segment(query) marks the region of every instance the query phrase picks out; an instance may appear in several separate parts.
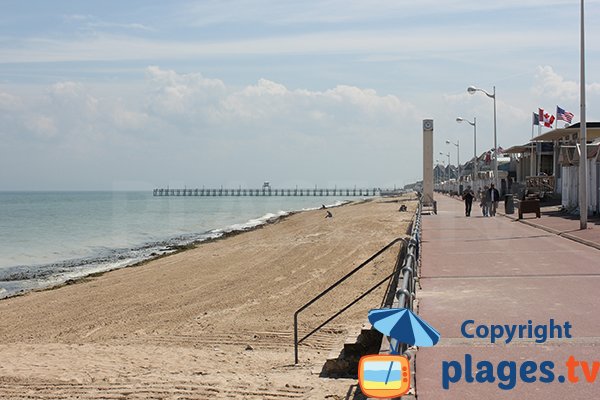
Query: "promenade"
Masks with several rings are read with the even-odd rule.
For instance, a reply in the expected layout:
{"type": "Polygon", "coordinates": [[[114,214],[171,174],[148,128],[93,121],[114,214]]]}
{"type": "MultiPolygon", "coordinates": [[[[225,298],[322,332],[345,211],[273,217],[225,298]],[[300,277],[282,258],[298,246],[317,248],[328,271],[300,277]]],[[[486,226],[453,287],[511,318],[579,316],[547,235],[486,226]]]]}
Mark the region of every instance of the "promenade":
{"type": "Polygon", "coordinates": [[[597,399],[600,388],[600,251],[589,244],[600,245],[600,227],[592,221],[585,232],[578,232],[579,221],[545,213],[541,219],[527,218],[525,223],[500,215],[490,218],[482,217],[479,207],[474,204],[472,217],[464,217],[464,204],[456,199],[437,194],[438,215],[423,216],[422,276],[419,294],[419,314],[442,334],[442,340],[434,348],[420,348],[416,357],[416,387],[419,400],[464,399],[597,399]],[[489,337],[481,338],[492,325],[503,325],[504,335],[493,344],[489,337]],[[513,325],[524,325],[522,339],[517,335],[506,345],[506,331],[513,325]],[[550,338],[550,333],[559,334],[559,328],[550,329],[550,319],[561,328],[563,338],[550,338]],[[566,365],[571,356],[584,363],[566,365]],[[566,338],[565,323],[570,324],[570,338],[566,338]],[[544,326],[546,327],[547,339],[543,340],[544,326]],[[588,245],[572,240],[579,238],[588,245]],[[444,380],[449,389],[443,389],[444,380]]]}

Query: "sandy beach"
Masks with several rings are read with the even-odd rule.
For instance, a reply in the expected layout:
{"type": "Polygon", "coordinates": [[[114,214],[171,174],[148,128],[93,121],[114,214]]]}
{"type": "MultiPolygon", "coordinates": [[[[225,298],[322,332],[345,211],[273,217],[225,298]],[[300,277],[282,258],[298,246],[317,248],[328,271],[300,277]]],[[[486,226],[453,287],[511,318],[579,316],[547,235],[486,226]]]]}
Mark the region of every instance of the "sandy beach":
{"type": "MultiPolygon", "coordinates": [[[[318,372],[331,349],[341,349],[345,336],[365,323],[368,309],[379,307],[384,291],[382,287],[307,341],[300,349],[300,365],[293,364],[293,315],[295,310],[396,237],[403,236],[414,214],[417,201],[404,199],[408,212],[398,212],[398,199],[380,199],[331,209],[334,218],[324,218],[324,210],[301,212],[264,227],[200,245],[194,248],[137,266],[111,272],[51,290],[36,292],[0,301],[0,399],[292,399],[344,399],[356,380],[319,378],[318,372]]],[[[395,247],[340,288],[301,315],[301,333],[312,329],[392,270],[399,248],[395,247]]]]}

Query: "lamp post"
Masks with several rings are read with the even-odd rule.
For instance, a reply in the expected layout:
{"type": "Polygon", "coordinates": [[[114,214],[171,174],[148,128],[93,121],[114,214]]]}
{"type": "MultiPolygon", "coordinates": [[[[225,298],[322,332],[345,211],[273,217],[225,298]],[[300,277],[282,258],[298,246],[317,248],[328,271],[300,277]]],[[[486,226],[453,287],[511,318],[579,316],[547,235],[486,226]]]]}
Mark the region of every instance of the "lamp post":
{"type": "Polygon", "coordinates": [[[473,94],[478,91],[482,92],[489,97],[493,99],[494,115],[494,158],[493,162],[494,178],[494,182],[496,187],[498,187],[498,173],[497,150],[498,149],[497,142],[497,134],[496,111],[496,95],[495,86],[493,86],[493,93],[491,94],[484,90],[473,86],[468,86],[467,90],[469,94],[473,94]]]}
{"type": "Polygon", "coordinates": [[[459,176],[460,178],[460,157],[459,152],[460,154],[460,148],[458,138],[456,143],[451,142],[450,140],[446,140],[446,144],[451,144],[457,147],[457,164],[459,176]]]}
{"type": "Polygon", "coordinates": [[[581,116],[580,123],[580,149],[579,172],[579,196],[580,222],[580,229],[587,229],[588,210],[587,187],[588,182],[587,177],[587,142],[586,109],[585,71],[585,42],[584,19],[584,0],[581,0],[581,5],[580,16],[581,20],[580,25],[580,112],[581,116]]]}
{"type": "Polygon", "coordinates": [[[473,176],[473,184],[475,180],[477,175],[477,160],[476,139],[476,119],[474,116],[473,122],[470,121],[461,117],[457,117],[456,119],[457,123],[466,122],[472,126],[473,126],[474,130],[473,139],[474,159],[473,176]]]}
{"type": "Polygon", "coordinates": [[[446,180],[449,181],[450,179],[450,155],[449,151],[448,153],[439,152],[440,155],[447,156],[448,160],[447,166],[446,169],[446,180]]]}
{"type": "Polygon", "coordinates": [[[459,143],[458,139],[456,143],[451,142],[450,140],[446,140],[446,144],[451,144],[457,147],[457,190],[460,196],[462,193],[460,181],[461,174],[460,161],[460,155],[459,157],[460,150],[459,143]]]}

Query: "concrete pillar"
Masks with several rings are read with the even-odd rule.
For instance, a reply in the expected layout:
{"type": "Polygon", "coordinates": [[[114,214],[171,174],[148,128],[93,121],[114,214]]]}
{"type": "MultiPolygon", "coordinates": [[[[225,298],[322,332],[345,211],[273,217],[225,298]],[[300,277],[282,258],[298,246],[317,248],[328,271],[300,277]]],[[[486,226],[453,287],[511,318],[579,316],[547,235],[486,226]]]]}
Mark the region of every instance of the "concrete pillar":
{"type": "Polygon", "coordinates": [[[425,119],[423,122],[423,193],[423,205],[433,205],[433,131],[433,120],[429,119],[425,119]]]}

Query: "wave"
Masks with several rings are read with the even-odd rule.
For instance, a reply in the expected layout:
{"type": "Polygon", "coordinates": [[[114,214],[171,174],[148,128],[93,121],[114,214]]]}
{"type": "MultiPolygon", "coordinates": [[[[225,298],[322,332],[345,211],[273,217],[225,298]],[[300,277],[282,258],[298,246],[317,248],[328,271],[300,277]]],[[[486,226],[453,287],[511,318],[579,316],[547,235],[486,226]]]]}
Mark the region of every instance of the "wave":
{"type": "MultiPolygon", "coordinates": [[[[328,204],[324,204],[320,207],[303,208],[301,211],[311,211],[320,209],[324,207],[326,208],[330,208],[337,207],[353,202],[353,201],[349,200],[341,200],[339,201],[334,202],[336,203],[328,204]]],[[[355,202],[359,202],[359,200],[354,200],[354,203],[355,202]]]]}
{"type": "Polygon", "coordinates": [[[284,211],[279,211],[276,213],[268,213],[261,217],[255,219],[251,219],[244,223],[240,224],[234,224],[222,229],[217,229],[209,232],[213,234],[220,235],[235,232],[242,231],[246,231],[257,227],[265,224],[274,222],[280,218],[288,215],[291,213],[284,211]]]}

